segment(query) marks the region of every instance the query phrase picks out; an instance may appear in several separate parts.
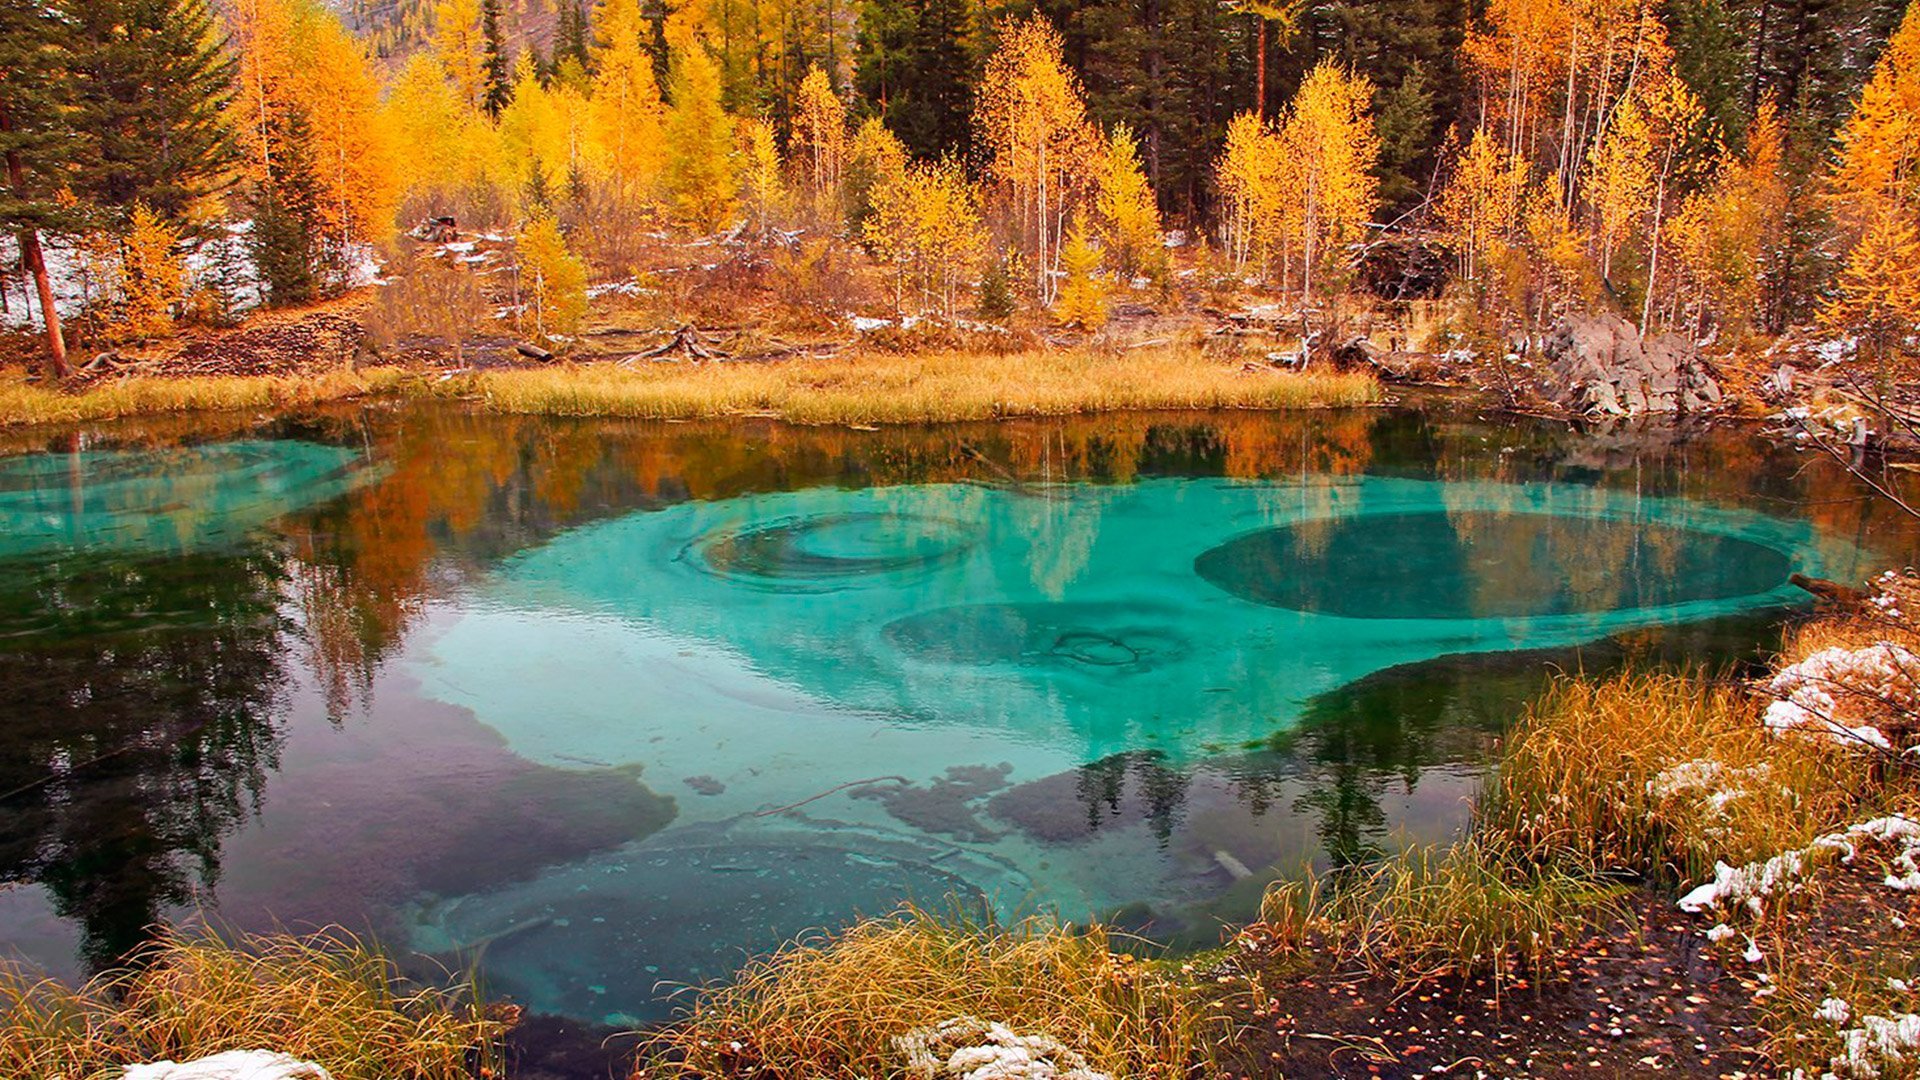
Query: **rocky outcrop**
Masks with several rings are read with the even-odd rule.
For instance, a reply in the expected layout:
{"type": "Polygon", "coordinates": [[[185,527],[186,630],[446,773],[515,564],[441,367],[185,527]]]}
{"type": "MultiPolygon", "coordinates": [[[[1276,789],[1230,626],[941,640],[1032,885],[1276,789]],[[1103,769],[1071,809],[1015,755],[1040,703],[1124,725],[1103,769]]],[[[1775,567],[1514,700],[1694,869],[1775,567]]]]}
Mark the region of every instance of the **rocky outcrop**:
{"type": "Polygon", "coordinates": [[[1574,412],[1618,416],[1657,413],[1696,413],[1717,410],[1722,404],[1721,388],[1691,342],[1673,333],[1644,340],[1634,326],[1616,315],[1565,316],[1545,338],[1543,350],[1547,361],[1545,395],[1557,404],[1574,412]]]}
{"type": "Polygon", "coordinates": [[[122,1080],[330,1080],[330,1074],[319,1065],[279,1053],[263,1050],[243,1050],[226,1052],[183,1063],[164,1061],[127,1067],[122,1080]]]}

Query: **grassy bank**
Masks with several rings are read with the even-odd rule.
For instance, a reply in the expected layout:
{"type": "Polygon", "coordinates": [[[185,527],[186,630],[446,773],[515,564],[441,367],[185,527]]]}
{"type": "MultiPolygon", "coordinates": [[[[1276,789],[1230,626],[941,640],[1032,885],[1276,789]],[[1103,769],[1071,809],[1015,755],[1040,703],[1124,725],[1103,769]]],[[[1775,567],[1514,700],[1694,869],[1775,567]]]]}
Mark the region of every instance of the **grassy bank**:
{"type": "Polygon", "coordinates": [[[26,382],[18,376],[0,377],[0,426],[92,422],[146,415],[237,410],[292,410],[328,402],[395,392],[408,377],[396,367],[334,371],[314,376],[275,376],[135,377],[101,382],[73,392],[26,382]]]}
{"type": "Polygon", "coordinates": [[[503,413],[665,419],[771,416],[802,424],[892,424],[1160,409],[1287,409],[1364,405],[1381,400],[1381,387],[1369,374],[1314,371],[1299,374],[1224,362],[1169,348],[1110,355],[1080,352],[881,354],[752,362],[562,365],[437,375],[394,368],[344,370],[311,377],[128,378],[67,392],[13,380],[0,381],[0,424],[67,423],[196,410],[289,409],[372,394],[463,400],[503,413]]]}
{"type": "Polygon", "coordinates": [[[1380,385],[1368,374],[1313,371],[1297,374],[1268,369],[1252,371],[1178,350],[1143,350],[1113,356],[1074,351],[983,354],[872,355],[740,364],[604,366],[503,371],[440,384],[443,390],[475,394],[490,408],[506,412],[677,419],[763,414],[799,423],[906,423],[1154,409],[1279,409],[1364,405],[1380,399],[1380,385]]]}
{"type": "Polygon", "coordinates": [[[498,1075],[497,1041],[510,1024],[512,1014],[481,1008],[463,986],[428,988],[405,983],[383,955],[348,937],[247,937],[231,943],[205,936],[166,935],[127,966],[74,988],[0,967],[0,1076],[88,1079],[118,1077],[126,1065],[163,1060],[185,1061],[231,1050],[270,1049],[320,1064],[337,1080],[466,1080],[475,1075],[498,1075]]]}

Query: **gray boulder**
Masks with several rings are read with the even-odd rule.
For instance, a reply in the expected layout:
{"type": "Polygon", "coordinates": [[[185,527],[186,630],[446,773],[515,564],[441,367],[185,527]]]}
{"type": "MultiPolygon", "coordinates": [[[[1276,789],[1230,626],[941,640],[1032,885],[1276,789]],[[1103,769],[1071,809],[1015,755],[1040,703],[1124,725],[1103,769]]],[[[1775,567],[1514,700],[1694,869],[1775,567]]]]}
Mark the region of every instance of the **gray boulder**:
{"type": "Polygon", "coordinates": [[[1573,315],[1562,318],[1545,338],[1543,351],[1547,360],[1545,394],[1553,402],[1574,412],[1618,416],[1664,413],[1695,413],[1716,410],[1722,402],[1721,389],[1691,341],[1672,333],[1644,340],[1632,324],[1615,315],[1573,315]]]}

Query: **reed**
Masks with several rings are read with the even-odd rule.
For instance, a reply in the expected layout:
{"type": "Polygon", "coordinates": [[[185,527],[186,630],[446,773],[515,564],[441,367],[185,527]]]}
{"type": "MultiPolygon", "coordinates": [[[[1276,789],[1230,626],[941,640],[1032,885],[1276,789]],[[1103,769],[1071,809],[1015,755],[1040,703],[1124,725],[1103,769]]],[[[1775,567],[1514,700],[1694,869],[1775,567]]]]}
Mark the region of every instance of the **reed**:
{"type": "Polygon", "coordinates": [[[1019,1033],[1050,1036],[1084,1058],[1089,1067],[1116,1077],[1185,1077],[1209,1065],[1229,1032],[1224,1020],[1205,1006],[1200,992],[1163,968],[1115,951],[1105,930],[1069,928],[1038,918],[1007,926],[908,907],[891,916],[862,922],[837,937],[799,942],[750,965],[733,980],[700,998],[684,1021],[661,1034],[651,1075],[761,1075],[817,1078],[863,1078],[904,1075],[907,1060],[898,1040],[960,1017],[1002,1023],[1019,1033]]]}
{"type": "Polygon", "coordinates": [[[490,409],[510,413],[679,419],[764,415],[807,424],[896,424],[1157,409],[1282,409],[1366,405],[1381,399],[1380,385],[1368,374],[1325,371],[1249,370],[1187,351],[1167,349],[1108,355],[1084,352],[881,354],[752,363],[605,365],[485,372],[432,385],[432,392],[475,397],[490,409]]]}
{"type": "Polygon", "coordinates": [[[1803,846],[1882,796],[1885,790],[1858,757],[1826,740],[1773,737],[1759,719],[1763,703],[1745,687],[1689,674],[1631,672],[1601,681],[1561,679],[1522,717],[1479,810],[1479,835],[1517,865],[1556,866],[1643,878],[1671,886],[1710,877],[1716,859],[1737,865],[1803,846]]]}
{"type": "Polygon", "coordinates": [[[496,1042],[511,1022],[505,1013],[483,1007],[466,986],[418,987],[404,982],[386,956],[340,931],[312,937],[245,936],[230,944],[215,937],[169,932],[127,965],[75,988],[0,968],[0,1077],[116,1078],[127,1064],[166,1059],[187,1060],[233,1049],[271,1049],[320,1064],[339,1080],[468,1080],[476,1069],[497,1067],[496,1042]]]}

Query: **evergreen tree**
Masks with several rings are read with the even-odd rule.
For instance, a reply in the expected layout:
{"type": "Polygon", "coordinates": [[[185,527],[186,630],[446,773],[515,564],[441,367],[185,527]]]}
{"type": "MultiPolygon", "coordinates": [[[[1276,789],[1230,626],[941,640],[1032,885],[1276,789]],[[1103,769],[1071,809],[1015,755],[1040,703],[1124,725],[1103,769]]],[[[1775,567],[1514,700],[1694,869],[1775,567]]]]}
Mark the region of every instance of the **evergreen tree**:
{"type": "Polygon", "coordinates": [[[267,301],[275,307],[303,303],[318,297],[331,269],[320,211],[320,187],[312,166],[310,135],[305,116],[296,110],[285,115],[275,145],[280,148],[273,171],[255,187],[252,202],[253,224],[247,240],[250,253],[267,291],[267,301]]]}
{"type": "Polygon", "coordinates": [[[76,139],[61,104],[67,88],[56,22],[37,0],[0,0],[0,159],[4,164],[4,189],[0,189],[0,227],[18,238],[23,266],[36,284],[48,346],[48,374],[61,379],[67,375],[64,337],[40,243],[40,230],[70,226],[69,212],[54,195],[61,185],[61,166],[76,139]]]}
{"type": "Polygon", "coordinates": [[[237,151],[232,129],[223,114],[232,95],[235,61],[226,54],[205,0],[70,0],[63,11],[71,62],[77,142],[70,186],[83,202],[124,209],[139,200],[170,221],[184,217],[191,203],[227,184],[237,151]]]}
{"type": "Polygon", "coordinates": [[[855,86],[870,115],[879,115],[915,157],[930,158],[965,149],[973,97],[972,82],[978,61],[968,44],[973,40],[972,17],[967,0],[870,0],[862,5],[856,48],[855,86]]]}
{"type": "Polygon", "coordinates": [[[591,34],[586,14],[581,5],[582,0],[561,0],[558,7],[558,23],[549,61],[556,69],[563,59],[573,58],[585,69],[591,70],[592,59],[591,34]]]}
{"type": "Polygon", "coordinates": [[[483,106],[489,114],[497,117],[512,99],[512,66],[505,47],[500,22],[500,0],[482,0],[482,27],[484,42],[484,65],[486,88],[483,106]]]}

